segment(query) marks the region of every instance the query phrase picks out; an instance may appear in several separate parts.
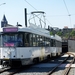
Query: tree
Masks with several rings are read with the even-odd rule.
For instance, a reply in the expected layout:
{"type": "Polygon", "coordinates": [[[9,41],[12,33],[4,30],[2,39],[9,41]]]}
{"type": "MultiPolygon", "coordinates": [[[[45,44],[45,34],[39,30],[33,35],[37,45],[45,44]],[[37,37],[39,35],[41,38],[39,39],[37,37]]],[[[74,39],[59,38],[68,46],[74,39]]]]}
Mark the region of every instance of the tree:
{"type": "Polygon", "coordinates": [[[70,33],[69,37],[74,38],[75,38],[75,30],[72,30],[70,33]]]}
{"type": "Polygon", "coordinates": [[[56,34],[60,36],[62,36],[62,32],[60,31],[59,30],[56,34]]]}
{"type": "Polygon", "coordinates": [[[53,35],[53,33],[54,32],[50,31],[50,35],[53,35]]]}
{"type": "Polygon", "coordinates": [[[73,29],[70,33],[70,36],[74,37],[75,35],[75,31],[73,29]]]}

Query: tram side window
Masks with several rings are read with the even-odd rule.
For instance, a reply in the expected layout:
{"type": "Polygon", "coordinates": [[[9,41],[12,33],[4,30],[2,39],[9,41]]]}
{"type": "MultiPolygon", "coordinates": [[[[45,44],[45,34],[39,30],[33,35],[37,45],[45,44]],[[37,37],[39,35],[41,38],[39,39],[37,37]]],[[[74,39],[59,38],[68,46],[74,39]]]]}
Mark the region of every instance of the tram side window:
{"type": "Polygon", "coordinates": [[[21,34],[16,35],[13,37],[15,39],[16,42],[16,39],[17,39],[18,45],[20,47],[23,46],[23,35],[21,34]],[[17,37],[17,38],[16,38],[17,37]]]}
{"type": "Polygon", "coordinates": [[[42,37],[42,46],[43,46],[47,45],[45,43],[45,37],[42,37]]]}
{"type": "Polygon", "coordinates": [[[53,39],[51,39],[51,47],[55,47],[56,45],[55,40],[53,39]]]}
{"type": "Polygon", "coordinates": [[[39,37],[40,36],[36,35],[36,46],[40,45],[39,44],[39,37]]]}
{"type": "MultiPolygon", "coordinates": [[[[39,35],[35,35],[35,41],[32,42],[35,42],[35,46],[39,46],[40,48],[41,44],[40,40],[41,41],[40,39],[42,37],[39,35]]],[[[34,45],[33,44],[33,46],[34,46],[34,45]]]]}
{"type": "Polygon", "coordinates": [[[56,41],[56,47],[59,47],[59,43],[60,42],[56,41]]]}
{"type": "Polygon", "coordinates": [[[40,41],[39,45],[44,47],[45,45],[47,47],[48,46],[49,48],[50,44],[50,39],[43,36],[40,36],[40,41]]]}
{"type": "Polygon", "coordinates": [[[41,45],[41,47],[45,46],[45,38],[42,36],[38,35],[37,40],[39,41],[37,41],[39,48],[41,45]]]}
{"type": "Polygon", "coordinates": [[[40,46],[40,35],[38,35],[37,40],[38,46],[40,46]]]}
{"type": "Polygon", "coordinates": [[[33,46],[33,34],[30,34],[30,46],[33,46]]]}
{"type": "Polygon", "coordinates": [[[50,39],[48,38],[46,38],[46,46],[50,46],[50,39]]]}
{"type": "Polygon", "coordinates": [[[30,46],[38,46],[38,38],[37,40],[38,36],[39,35],[31,34],[30,34],[30,46]]]}
{"type": "Polygon", "coordinates": [[[43,42],[42,36],[40,36],[40,46],[42,46],[43,42]]]}
{"type": "Polygon", "coordinates": [[[44,46],[46,46],[46,38],[44,36],[44,46]]]}
{"type": "Polygon", "coordinates": [[[53,39],[51,39],[51,47],[53,47],[53,39]]]}
{"type": "Polygon", "coordinates": [[[48,38],[48,46],[50,46],[50,38],[48,38]]]}
{"type": "Polygon", "coordinates": [[[33,46],[37,46],[37,43],[36,36],[37,35],[33,34],[33,46]]]}
{"type": "Polygon", "coordinates": [[[39,34],[39,46],[43,47],[43,42],[44,44],[43,40],[44,42],[43,36],[40,36],[39,34]]]}
{"type": "Polygon", "coordinates": [[[26,47],[30,46],[30,37],[29,39],[30,35],[29,33],[25,33],[25,45],[26,47]]]}

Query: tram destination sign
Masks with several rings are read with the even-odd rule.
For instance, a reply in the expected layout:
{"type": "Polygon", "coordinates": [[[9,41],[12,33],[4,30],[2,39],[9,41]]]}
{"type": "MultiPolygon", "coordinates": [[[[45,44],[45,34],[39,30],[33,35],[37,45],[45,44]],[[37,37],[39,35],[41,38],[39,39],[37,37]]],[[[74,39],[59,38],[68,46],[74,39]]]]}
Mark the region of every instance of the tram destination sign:
{"type": "Polygon", "coordinates": [[[18,30],[18,28],[3,28],[3,32],[17,32],[18,30]]]}

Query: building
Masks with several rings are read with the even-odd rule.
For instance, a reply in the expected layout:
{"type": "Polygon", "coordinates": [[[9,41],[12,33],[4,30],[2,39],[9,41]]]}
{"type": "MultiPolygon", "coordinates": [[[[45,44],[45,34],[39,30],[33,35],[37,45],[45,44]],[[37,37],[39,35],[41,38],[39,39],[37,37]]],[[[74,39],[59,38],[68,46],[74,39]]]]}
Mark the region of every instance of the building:
{"type": "Polygon", "coordinates": [[[5,15],[3,15],[3,18],[1,22],[1,27],[14,26],[10,24],[8,24],[8,22],[5,15]]]}
{"type": "Polygon", "coordinates": [[[1,27],[6,27],[8,24],[8,22],[4,14],[3,17],[3,18],[1,22],[1,27]]]}

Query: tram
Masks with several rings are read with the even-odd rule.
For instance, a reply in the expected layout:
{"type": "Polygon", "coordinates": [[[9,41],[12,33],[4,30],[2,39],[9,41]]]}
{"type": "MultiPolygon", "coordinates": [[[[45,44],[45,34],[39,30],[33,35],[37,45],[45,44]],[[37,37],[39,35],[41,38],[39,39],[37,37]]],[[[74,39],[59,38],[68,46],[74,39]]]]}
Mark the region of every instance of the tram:
{"type": "Polygon", "coordinates": [[[62,41],[61,37],[57,36],[58,35],[52,36],[51,36],[49,31],[38,27],[30,26],[25,28],[21,27],[15,27],[11,26],[13,27],[6,27],[0,28],[0,65],[7,66],[12,66],[10,67],[14,66],[19,65],[17,66],[27,65],[40,62],[41,61],[45,59],[49,58],[53,56],[60,55],[62,52],[62,46],[61,48],[62,41]]]}

